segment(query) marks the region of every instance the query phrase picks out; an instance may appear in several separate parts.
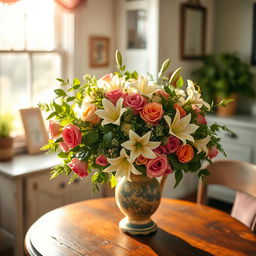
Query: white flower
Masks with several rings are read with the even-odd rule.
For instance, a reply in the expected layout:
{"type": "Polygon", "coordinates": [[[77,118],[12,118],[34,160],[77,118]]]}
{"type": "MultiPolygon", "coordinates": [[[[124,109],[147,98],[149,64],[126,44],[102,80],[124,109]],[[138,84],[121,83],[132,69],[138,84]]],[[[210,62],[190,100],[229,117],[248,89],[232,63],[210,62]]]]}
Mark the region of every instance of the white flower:
{"type": "Polygon", "coordinates": [[[196,90],[194,84],[191,80],[187,80],[188,84],[188,86],[186,90],[188,96],[184,104],[189,104],[193,105],[193,104],[199,107],[200,108],[204,105],[209,111],[210,109],[210,105],[201,98],[201,96],[200,89],[196,90]]]}
{"type": "Polygon", "coordinates": [[[107,159],[110,164],[110,166],[104,169],[104,172],[116,172],[115,177],[118,181],[118,178],[125,176],[127,179],[127,180],[131,181],[130,176],[130,174],[131,172],[136,175],[141,175],[141,172],[138,171],[130,161],[129,157],[126,152],[124,148],[120,151],[120,156],[116,158],[111,158],[113,159],[107,158],[107,159]]]}
{"type": "Polygon", "coordinates": [[[113,76],[112,74],[106,79],[107,78],[103,78],[97,81],[98,87],[103,89],[105,92],[109,92],[115,90],[123,90],[124,88],[125,83],[125,79],[124,77],[120,77],[116,75],[113,76]]]}
{"type": "Polygon", "coordinates": [[[131,151],[130,155],[130,159],[131,163],[133,163],[137,157],[141,155],[147,158],[153,159],[157,157],[155,153],[154,154],[153,149],[157,148],[161,143],[162,142],[154,142],[150,141],[151,131],[147,132],[146,134],[141,137],[136,133],[134,131],[130,130],[129,133],[129,138],[130,140],[123,143],[120,145],[127,149],[131,151]]]}
{"type": "Polygon", "coordinates": [[[117,101],[116,106],[110,101],[105,98],[102,100],[103,108],[105,109],[101,109],[94,112],[99,116],[99,117],[103,119],[102,124],[102,126],[111,123],[116,125],[120,125],[120,122],[122,114],[127,110],[126,108],[122,108],[123,98],[121,98],[117,101]]]}
{"type": "Polygon", "coordinates": [[[156,84],[149,84],[148,81],[144,76],[140,76],[138,80],[132,79],[129,80],[130,84],[131,87],[136,88],[137,92],[138,93],[149,98],[151,98],[154,93],[162,87],[156,84]]]}
{"type": "Polygon", "coordinates": [[[190,113],[181,119],[180,117],[180,113],[177,108],[176,110],[176,112],[173,122],[171,119],[168,115],[165,115],[164,118],[166,121],[169,127],[169,134],[170,134],[177,137],[178,138],[184,143],[182,144],[186,144],[186,140],[193,142],[194,142],[194,138],[190,135],[193,133],[200,127],[194,124],[190,124],[191,116],[191,114],[190,113]]]}
{"type": "Polygon", "coordinates": [[[208,154],[208,150],[207,145],[208,144],[210,140],[210,136],[208,135],[204,138],[199,140],[195,140],[194,143],[195,148],[199,151],[197,152],[198,154],[202,152],[202,151],[206,153],[207,154],[208,154]]]}

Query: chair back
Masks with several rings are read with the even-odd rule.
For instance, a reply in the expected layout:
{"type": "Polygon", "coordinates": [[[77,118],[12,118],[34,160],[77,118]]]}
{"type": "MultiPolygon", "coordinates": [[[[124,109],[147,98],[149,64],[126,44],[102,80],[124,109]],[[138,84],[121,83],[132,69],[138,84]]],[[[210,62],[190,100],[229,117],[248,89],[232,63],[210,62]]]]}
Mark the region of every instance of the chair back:
{"type": "Polygon", "coordinates": [[[249,163],[240,161],[232,160],[215,160],[212,164],[208,164],[205,168],[209,170],[210,175],[206,177],[206,182],[199,181],[198,191],[197,196],[197,203],[202,204],[206,204],[207,186],[211,184],[217,185],[222,185],[232,189],[238,191],[233,207],[231,215],[247,225],[255,232],[256,226],[255,222],[256,220],[256,165],[249,163]]]}

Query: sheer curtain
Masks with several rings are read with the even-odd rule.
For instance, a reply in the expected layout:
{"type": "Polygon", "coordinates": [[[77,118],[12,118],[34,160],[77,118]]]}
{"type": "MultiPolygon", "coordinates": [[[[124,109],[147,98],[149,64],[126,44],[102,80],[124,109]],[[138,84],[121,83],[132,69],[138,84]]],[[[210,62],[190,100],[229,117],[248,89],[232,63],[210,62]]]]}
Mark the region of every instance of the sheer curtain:
{"type": "MultiPolygon", "coordinates": [[[[84,3],[88,0],[53,0],[56,2],[66,9],[70,11],[74,10],[76,8],[83,3],[84,3]]],[[[0,0],[0,2],[11,3],[9,4],[14,3],[18,1],[22,1],[20,0],[0,0]]]]}

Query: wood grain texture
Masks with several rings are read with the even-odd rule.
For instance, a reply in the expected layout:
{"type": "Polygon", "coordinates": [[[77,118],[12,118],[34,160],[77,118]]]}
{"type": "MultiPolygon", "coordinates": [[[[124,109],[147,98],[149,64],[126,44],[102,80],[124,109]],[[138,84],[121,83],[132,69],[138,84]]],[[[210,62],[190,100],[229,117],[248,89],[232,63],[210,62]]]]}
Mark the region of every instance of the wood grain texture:
{"type": "Polygon", "coordinates": [[[147,256],[155,255],[168,256],[209,256],[213,255],[220,256],[256,256],[256,236],[244,225],[231,217],[227,214],[209,207],[193,203],[180,200],[166,199],[162,199],[159,209],[153,216],[153,220],[158,224],[159,228],[157,232],[148,236],[130,236],[120,231],[118,227],[119,220],[123,217],[116,205],[114,198],[108,198],[80,202],[59,208],[41,217],[30,229],[27,234],[25,244],[27,255],[60,256],[60,255],[75,256],[90,255],[97,256],[126,256],[130,255],[147,256]]]}

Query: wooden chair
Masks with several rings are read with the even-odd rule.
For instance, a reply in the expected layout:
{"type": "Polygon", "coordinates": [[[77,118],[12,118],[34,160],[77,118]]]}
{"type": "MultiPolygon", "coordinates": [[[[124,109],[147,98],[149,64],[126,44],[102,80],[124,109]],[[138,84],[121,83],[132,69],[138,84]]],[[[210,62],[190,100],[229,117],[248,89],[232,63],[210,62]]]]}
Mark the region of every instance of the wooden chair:
{"type": "Polygon", "coordinates": [[[197,203],[202,204],[206,204],[207,190],[207,185],[211,184],[222,185],[237,191],[231,214],[235,218],[242,222],[246,225],[251,228],[253,232],[256,232],[256,165],[249,163],[239,161],[231,160],[217,160],[212,163],[213,164],[209,164],[205,167],[210,171],[210,175],[206,179],[206,185],[201,180],[199,183],[197,197],[197,203]]]}

